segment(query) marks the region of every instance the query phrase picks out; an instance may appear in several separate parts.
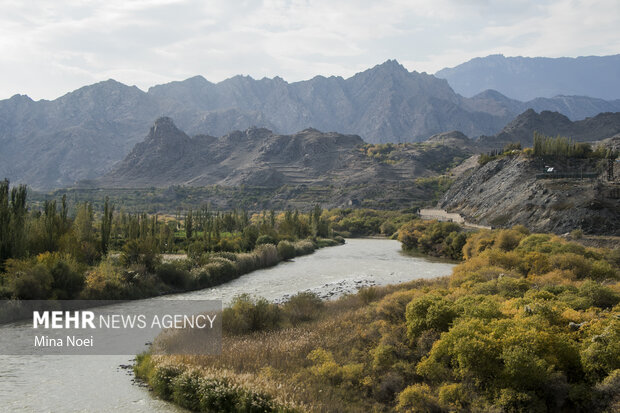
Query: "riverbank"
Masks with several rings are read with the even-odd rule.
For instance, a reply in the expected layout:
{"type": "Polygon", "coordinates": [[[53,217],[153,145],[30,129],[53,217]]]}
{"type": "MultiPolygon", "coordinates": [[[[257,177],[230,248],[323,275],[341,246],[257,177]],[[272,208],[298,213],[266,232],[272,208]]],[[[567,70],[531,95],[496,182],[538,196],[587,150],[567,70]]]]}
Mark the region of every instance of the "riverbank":
{"type": "Polygon", "coordinates": [[[89,299],[142,299],[151,297],[185,293],[206,288],[211,288],[231,281],[241,276],[257,270],[271,267],[294,258],[310,254],[321,248],[342,245],[345,240],[339,237],[334,239],[328,238],[306,239],[292,242],[288,241],[280,241],[277,245],[269,243],[259,245],[253,250],[249,252],[222,252],[206,253],[190,258],[171,260],[166,261],[153,266],[152,275],[145,277],[138,277],[139,273],[130,278],[125,275],[125,279],[130,281],[123,284],[113,284],[106,280],[98,285],[94,283],[87,284],[85,297],[89,299]]]}
{"type": "MultiPolygon", "coordinates": [[[[134,375],[118,366],[132,364],[136,351],[131,351],[132,356],[49,356],[43,357],[31,356],[17,357],[0,355],[0,368],[7,379],[0,388],[0,404],[14,411],[27,412],[53,411],[74,412],[98,412],[121,411],[136,413],[165,413],[186,411],[178,407],[153,396],[153,392],[133,384],[134,375]]],[[[395,284],[419,278],[431,278],[449,274],[455,265],[431,262],[425,259],[410,257],[402,254],[400,243],[393,240],[347,239],[345,244],[335,248],[321,248],[310,254],[280,263],[273,267],[259,270],[215,287],[162,297],[130,301],[123,304],[128,312],[142,313],[166,300],[221,300],[227,307],[241,292],[263,297],[272,302],[308,289],[324,291],[321,287],[345,280],[374,280],[377,285],[395,284]]],[[[118,340],[122,340],[123,330],[113,330],[110,334],[118,334],[118,340]]]]}
{"type": "Polygon", "coordinates": [[[384,287],[362,289],[358,294],[323,303],[322,309],[309,319],[297,322],[285,321],[282,325],[258,332],[225,335],[222,355],[218,356],[191,357],[175,356],[160,357],[141,356],[135,372],[150,383],[159,397],[196,410],[208,411],[216,401],[200,384],[226,379],[221,391],[240,403],[245,399],[232,391],[243,391],[268,402],[270,411],[409,411],[422,408],[433,411],[502,409],[506,411],[613,410],[620,405],[620,349],[616,346],[620,339],[620,274],[618,258],[613,251],[584,247],[549,234],[530,234],[521,230],[487,231],[471,237],[463,246],[465,261],[456,267],[451,276],[384,287]]]}

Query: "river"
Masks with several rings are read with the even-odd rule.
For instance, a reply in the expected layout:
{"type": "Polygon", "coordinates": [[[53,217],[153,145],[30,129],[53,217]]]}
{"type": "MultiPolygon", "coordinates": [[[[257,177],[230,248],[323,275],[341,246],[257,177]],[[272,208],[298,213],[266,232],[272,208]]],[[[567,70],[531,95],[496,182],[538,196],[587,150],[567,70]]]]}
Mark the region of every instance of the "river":
{"type": "MultiPolygon", "coordinates": [[[[321,249],[313,254],[282,263],[272,268],[256,271],[217,287],[186,293],[135,301],[125,304],[135,310],[155,306],[158,300],[183,299],[221,299],[226,305],[236,294],[249,293],[277,301],[300,291],[311,290],[326,298],[333,298],[364,285],[381,285],[398,283],[420,278],[429,278],[450,274],[453,264],[404,255],[400,251],[400,243],[393,240],[371,239],[348,239],[346,245],[321,249]]],[[[132,363],[133,355],[123,356],[0,356],[0,411],[15,412],[177,412],[184,411],[169,403],[153,398],[147,389],[134,384],[132,371],[120,367],[132,363]]]]}

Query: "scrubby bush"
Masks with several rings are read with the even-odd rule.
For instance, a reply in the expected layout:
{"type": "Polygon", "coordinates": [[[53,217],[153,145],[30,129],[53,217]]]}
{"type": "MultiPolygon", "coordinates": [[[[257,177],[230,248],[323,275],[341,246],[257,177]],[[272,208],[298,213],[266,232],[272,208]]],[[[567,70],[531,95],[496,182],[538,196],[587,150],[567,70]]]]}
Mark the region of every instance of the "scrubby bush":
{"type": "Polygon", "coordinates": [[[389,221],[387,221],[382,224],[381,224],[380,228],[381,234],[389,237],[390,236],[396,232],[398,228],[395,224],[389,221]]]}
{"type": "Polygon", "coordinates": [[[336,242],[340,244],[344,244],[345,242],[345,240],[342,236],[338,235],[333,238],[336,242]]]}
{"type": "Polygon", "coordinates": [[[582,297],[587,300],[589,307],[598,307],[602,309],[608,309],[613,307],[620,302],[620,294],[619,294],[610,288],[591,280],[585,280],[578,290],[578,296],[582,297]]]}
{"type": "Polygon", "coordinates": [[[398,232],[398,239],[403,245],[403,249],[416,251],[434,256],[440,256],[455,259],[463,259],[463,247],[466,245],[467,235],[461,232],[461,228],[457,223],[446,222],[414,220],[401,226],[398,232]]]}
{"type": "Polygon", "coordinates": [[[28,300],[43,300],[51,297],[52,287],[54,279],[48,268],[42,264],[38,264],[22,269],[10,268],[16,263],[7,263],[8,275],[11,288],[17,298],[28,300]]]}
{"type": "Polygon", "coordinates": [[[472,401],[472,395],[470,390],[462,383],[449,383],[441,386],[438,391],[438,399],[442,406],[443,407],[451,411],[467,411],[472,401]]]}
{"type": "Polygon", "coordinates": [[[52,298],[57,299],[75,299],[84,287],[85,283],[84,273],[84,266],[79,264],[74,258],[67,254],[45,252],[37,256],[36,261],[42,264],[47,268],[53,279],[51,287],[52,289],[52,298]]]}
{"type": "Polygon", "coordinates": [[[310,254],[315,251],[315,246],[312,241],[306,240],[302,240],[294,243],[294,245],[295,255],[298,256],[310,254]]]}
{"type": "Polygon", "coordinates": [[[283,240],[279,242],[277,247],[278,253],[282,260],[286,260],[291,259],[295,257],[296,253],[295,247],[291,242],[283,240]]]}
{"type": "Polygon", "coordinates": [[[246,274],[259,268],[261,268],[259,264],[260,260],[256,252],[249,253],[241,253],[237,254],[235,262],[236,267],[238,275],[246,274]]]}
{"type": "Polygon", "coordinates": [[[170,397],[173,402],[186,409],[193,411],[200,411],[201,407],[201,376],[198,371],[186,370],[172,379],[169,383],[172,391],[170,397]]]}
{"type": "Polygon", "coordinates": [[[323,302],[315,293],[309,292],[300,292],[292,297],[283,304],[282,308],[284,315],[292,324],[312,320],[317,318],[324,306],[323,302]]]}
{"type": "Polygon", "coordinates": [[[120,257],[120,263],[125,267],[130,267],[134,265],[140,265],[144,267],[146,271],[152,272],[161,260],[161,256],[157,253],[157,249],[152,245],[152,241],[146,240],[129,240],[123,247],[120,257]]]}
{"type": "Polygon", "coordinates": [[[574,240],[578,240],[583,238],[583,231],[580,229],[575,229],[570,232],[570,238],[574,240]]]}
{"type": "Polygon", "coordinates": [[[224,309],[222,316],[222,320],[223,330],[232,334],[240,334],[263,330],[268,330],[276,327],[282,322],[282,314],[280,308],[275,304],[269,303],[265,298],[254,298],[247,294],[242,294],[235,297],[230,306],[224,309]]]}
{"type": "Polygon", "coordinates": [[[516,248],[524,237],[524,233],[514,229],[509,230],[501,230],[496,238],[496,245],[501,249],[505,251],[511,251],[516,248]]]}
{"type": "Polygon", "coordinates": [[[327,247],[336,246],[340,245],[344,243],[344,239],[341,237],[338,238],[343,241],[341,243],[339,240],[326,238],[316,238],[314,241],[316,248],[322,248],[327,247]]]}
{"type": "Polygon", "coordinates": [[[478,296],[470,295],[461,298],[455,302],[455,308],[458,314],[462,317],[469,317],[487,320],[499,318],[503,316],[498,302],[490,297],[482,295],[478,296]]]}
{"type": "Polygon", "coordinates": [[[257,238],[256,243],[255,242],[256,246],[260,245],[269,244],[277,245],[277,240],[273,237],[269,235],[261,235],[257,238]]]}
{"type": "Polygon", "coordinates": [[[259,266],[261,268],[265,268],[270,267],[276,264],[280,261],[277,247],[272,244],[264,244],[258,246],[253,252],[257,254],[259,266]]]}
{"type": "Polygon", "coordinates": [[[159,265],[156,269],[155,273],[160,280],[165,283],[176,288],[185,288],[189,287],[190,280],[190,276],[189,272],[183,269],[178,267],[175,263],[164,263],[159,265]]]}
{"type": "Polygon", "coordinates": [[[103,261],[96,267],[87,272],[86,277],[86,288],[85,286],[84,297],[91,298],[111,299],[118,298],[122,291],[124,282],[121,270],[108,260],[107,261],[103,261]]]}
{"type": "Polygon", "coordinates": [[[210,248],[208,243],[200,241],[194,241],[188,245],[186,249],[187,255],[191,260],[199,261],[202,255],[209,252],[210,248]]]}
{"type": "Polygon", "coordinates": [[[275,402],[271,396],[240,385],[233,382],[227,377],[212,377],[201,371],[185,367],[168,364],[160,364],[153,362],[150,354],[144,353],[137,356],[134,371],[138,378],[147,382],[157,396],[165,400],[172,401],[184,408],[198,412],[247,412],[251,413],[274,412],[292,412],[292,410],[275,402]]]}
{"type": "Polygon", "coordinates": [[[157,394],[165,400],[170,400],[174,391],[173,384],[174,380],[183,373],[184,369],[180,366],[168,365],[162,365],[154,368],[149,379],[149,383],[156,394],[157,394]]]}
{"type": "Polygon", "coordinates": [[[231,280],[238,276],[238,272],[237,268],[233,262],[225,258],[216,256],[211,256],[207,264],[204,265],[193,270],[193,276],[198,286],[202,288],[218,285],[231,280]]]}
{"type": "Polygon", "coordinates": [[[424,413],[440,413],[442,410],[430,387],[426,384],[415,384],[407,387],[398,395],[398,403],[395,410],[399,412],[424,413]]]}
{"type": "Polygon", "coordinates": [[[410,340],[414,340],[425,330],[447,331],[457,314],[453,303],[438,295],[427,295],[414,299],[406,306],[406,318],[407,334],[410,340]]]}

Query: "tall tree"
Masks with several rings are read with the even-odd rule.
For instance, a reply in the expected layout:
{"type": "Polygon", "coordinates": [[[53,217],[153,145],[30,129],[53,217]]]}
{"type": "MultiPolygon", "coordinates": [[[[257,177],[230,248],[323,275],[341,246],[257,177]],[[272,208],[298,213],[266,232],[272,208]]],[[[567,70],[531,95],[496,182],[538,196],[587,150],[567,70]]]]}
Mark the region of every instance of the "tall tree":
{"type": "Polygon", "coordinates": [[[67,199],[66,194],[63,194],[61,202],[61,209],[60,216],[62,224],[63,230],[66,230],[68,227],[68,212],[67,199]]]}
{"type": "Polygon", "coordinates": [[[94,216],[92,204],[86,202],[78,206],[77,214],[74,222],[75,234],[77,238],[80,243],[88,242],[92,242],[94,239],[94,230],[93,226],[94,220],[94,216]]]}
{"type": "Polygon", "coordinates": [[[187,239],[191,239],[193,234],[193,216],[192,209],[190,209],[186,215],[185,218],[185,231],[186,237],[187,239]]]}
{"type": "Polygon", "coordinates": [[[103,214],[101,222],[101,250],[102,254],[106,254],[108,250],[110,236],[112,224],[113,217],[114,205],[110,206],[108,197],[106,197],[104,203],[104,207],[103,214]]]}
{"type": "Polygon", "coordinates": [[[27,189],[25,185],[21,185],[16,188],[14,186],[11,190],[11,214],[12,252],[13,257],[21,257],[26,255],[26,232],[27,196],[27,189]]]}
{"type": "Polygon", "coordinates": [[[55,251],[57,248],[57,243],[59,236],[59,217],[57,213],[57,208],[55,200],[50,201],[46,200],[44,204],[44,214],[43,218],[45,235],[45,249],[48,251],[55,251]]]}
{"type": "Polygon", "coordinates": [[[11,213],[9,203],[9,181],[5,179],[0,184],[0,269],[5,260],[11,256],[11,231],[10,227],[11,221],[11,213]]]}

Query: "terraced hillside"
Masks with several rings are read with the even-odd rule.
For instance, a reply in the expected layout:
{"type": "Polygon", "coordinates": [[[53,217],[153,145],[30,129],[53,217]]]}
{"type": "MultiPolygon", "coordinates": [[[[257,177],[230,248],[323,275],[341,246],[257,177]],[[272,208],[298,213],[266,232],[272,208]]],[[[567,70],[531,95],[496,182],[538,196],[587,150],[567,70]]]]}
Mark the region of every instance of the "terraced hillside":
{"type": "Polygon", "coordinates": [[[160,118],[155,123],[145,140],[137,144],[128,156],[106,175],[94,181],[82,182],[81,186],[109,188],[164,188],[175,185],[203,188],[213,186],[228,188],[260,188],[263,194],[271,192],[272,202],[287,202],[294,207],[318,203],[329,206],[358,205],[377,207],[408,207],[430,201],[436,194],[431,184],[419,185],[417,178],[437,176],[469,156],[472,152],[464,146],[445,145],[440,142],[399,144],[366,144],[359,136],[334,133],[323,133],[315,129],[307,129],[292,135],[279,135],[263,128],[254,128],[230,133],[219,138],[205,135],[189,136],[177,128],[171,118],[160,118]]]}

